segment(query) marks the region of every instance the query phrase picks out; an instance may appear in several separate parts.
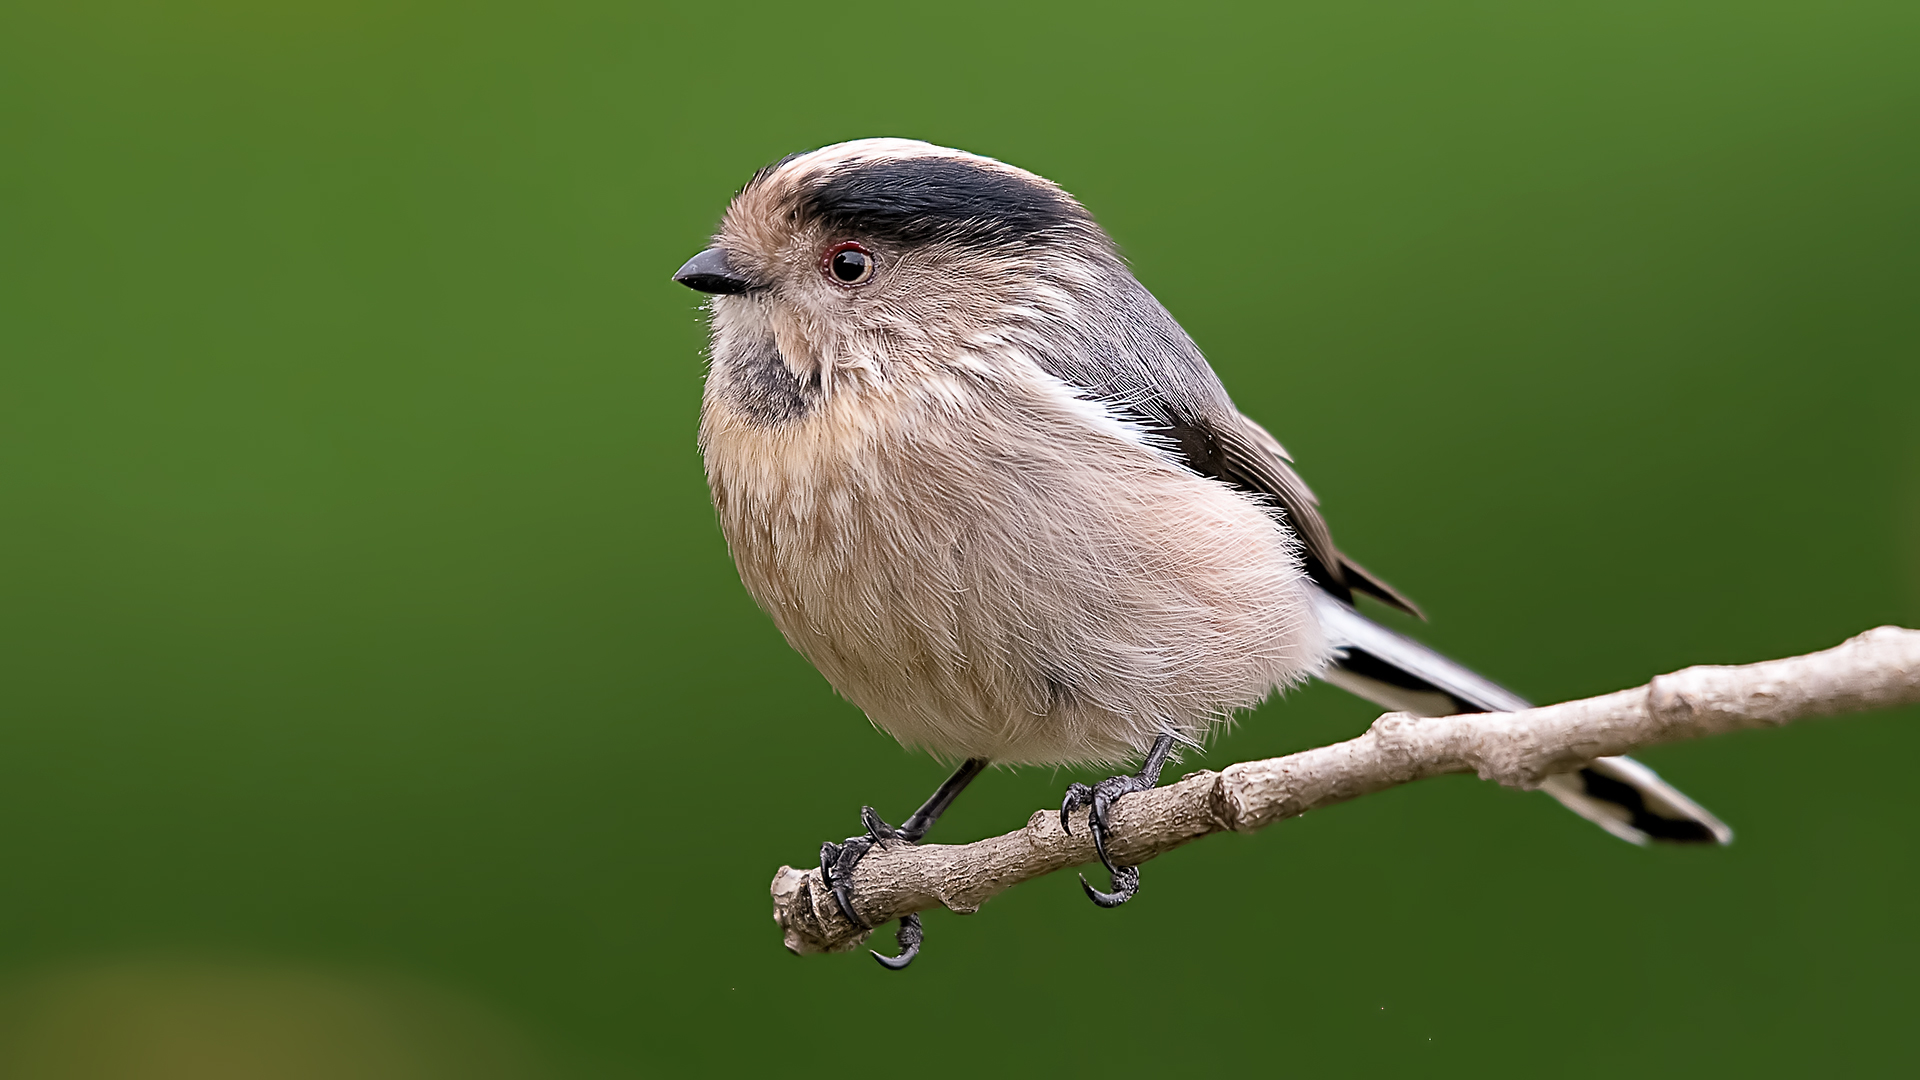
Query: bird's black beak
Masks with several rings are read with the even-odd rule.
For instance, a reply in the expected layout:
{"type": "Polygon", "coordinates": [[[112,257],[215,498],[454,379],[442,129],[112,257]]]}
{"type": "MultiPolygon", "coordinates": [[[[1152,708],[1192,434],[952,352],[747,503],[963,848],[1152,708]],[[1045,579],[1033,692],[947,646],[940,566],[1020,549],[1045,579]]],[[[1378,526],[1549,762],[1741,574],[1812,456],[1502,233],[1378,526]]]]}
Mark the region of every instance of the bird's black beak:
{"type": "Polygon", "coordinates": [[[718,246],[701,252],[685,263],[673,276],[673,280],[697,291],[712,294],[732,295],[744,293],[753,288],[755,283],[737,273],[730,265],[726,251],[718,246]]]}

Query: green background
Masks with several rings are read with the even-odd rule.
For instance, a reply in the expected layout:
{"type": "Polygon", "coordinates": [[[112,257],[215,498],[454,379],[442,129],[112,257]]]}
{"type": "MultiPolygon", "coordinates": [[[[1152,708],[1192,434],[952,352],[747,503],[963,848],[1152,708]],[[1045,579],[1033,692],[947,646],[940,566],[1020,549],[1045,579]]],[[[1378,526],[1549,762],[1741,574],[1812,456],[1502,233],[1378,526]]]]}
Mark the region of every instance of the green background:
{"type": "MultiPolygon", "coordinates": [[[[874,133],[922,137],[1017,162],[1079,194],[1213,361],[1240,404],[1293,450],[1344,547],[1428,607],[1427,639],[1541,701],[1608,691],[1693,662],[1746,662],[1822,648],[1878,623],[1920,624],[1920,7],[1909,2],[1213,5],[525,5],[193,2],[6,4],[0,26],[0,1070],[16,1076],[626,1076],[658,1071],[1059,1075],[1209,1065],[1288,1071],[1614,1075],[1888,1073],[1912,1059],[1920,735],[1915,709],[1656,749],[1643,756],[1740,831],[1729,850],[1635,850],[1535,796],[1448,777],[1155,861],[1134,904],[1099,912],[1066,874],[1018,888],[966,919],[935,912],[916,967],[890,976],[862,955],[791,958],[768,917],[771,873],[853,830],[863,801],[900,817],[944,774],[874,730],[785,645],[739,586],[710,512],[694,440],[704,337],[697,297],[667,281],[754,167],[790,151],[874,133]]],[[[1271,755],[1357,734],[1376,710],[1317,686],[1248,715],[1201,764],[1271,755]]],[[[1006,831],[1083,773],[989,773],[934,834],[949,842],[1006,831]]]]}

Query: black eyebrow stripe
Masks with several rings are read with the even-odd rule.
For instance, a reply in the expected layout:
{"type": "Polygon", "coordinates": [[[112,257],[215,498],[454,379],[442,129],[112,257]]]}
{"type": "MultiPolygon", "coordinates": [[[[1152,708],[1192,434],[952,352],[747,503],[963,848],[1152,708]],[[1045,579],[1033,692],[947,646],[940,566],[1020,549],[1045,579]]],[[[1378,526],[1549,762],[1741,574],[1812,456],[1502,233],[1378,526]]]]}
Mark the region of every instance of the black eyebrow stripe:
{"type": "Polygon", "coordinates": [[[1091,224],[1091,217],[1064,192],[1009,171],[958,158],[928,157],[855,163],[834,169],[800,192],[800,211],[832,228],[912,245],[946,239],[973,242],[1023,242],[1048,232],[1091,224]]]}

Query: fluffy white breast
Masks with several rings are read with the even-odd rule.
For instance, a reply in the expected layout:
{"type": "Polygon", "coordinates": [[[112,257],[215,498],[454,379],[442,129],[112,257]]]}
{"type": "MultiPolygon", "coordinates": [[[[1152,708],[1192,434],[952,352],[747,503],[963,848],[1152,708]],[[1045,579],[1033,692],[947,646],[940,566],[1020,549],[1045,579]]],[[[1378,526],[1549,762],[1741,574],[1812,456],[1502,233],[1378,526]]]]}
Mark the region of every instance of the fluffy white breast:
{"type": "Polygon", "coordinates": [[[1197,740],[1217,721],[1316,670],[1323,654],[1292,536],[1253,500],[1180,467],[1143,443],[1139,431],[1017,357],[999,355],[892,378],[883,363],[828,371],[815,380],[780,354],[768,324],[744,309],[733,324],[716,313],[716,349],[702,417],[701,440],[716,509],[744,583],[793,645],[874,722],[906,743],[949,758],[978,757],[1009,763],[1120,761],[1137,754],[1163,730],[1197,740]]]}

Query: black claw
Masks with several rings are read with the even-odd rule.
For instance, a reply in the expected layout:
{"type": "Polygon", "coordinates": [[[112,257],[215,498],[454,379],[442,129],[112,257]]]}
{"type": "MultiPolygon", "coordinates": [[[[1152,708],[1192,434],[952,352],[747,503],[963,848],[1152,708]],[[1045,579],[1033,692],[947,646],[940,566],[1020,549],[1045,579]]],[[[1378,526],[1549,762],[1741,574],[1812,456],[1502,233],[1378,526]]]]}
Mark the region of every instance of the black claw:
{"type": "Polygon", "coordinates": [[[1114,908],[1130,900],[1138,891],[1140,878],[1139,867],[1112,867],[1111,870],[1116,892],[1110,893],[1099,891],[1082,874],[1080,880],[1086,894],[1098,906],[1105,908],[1114,908]]]}
{"type": "Polygon", "coordinates": [[[1060,821],[1063,831],[1071,835],[1069,813],[1089,805],[1093,790],[1083,783],[1075,782],[1070,784],[1066,790],[1060,813],[1060,821]]]}
{"type": "Polygon", "coordinates": [[[923,928],[918,913],[911,913],[901,918],[896,932],[896,940],[902,951],[898,956],[888,957],[875,951],[870,951],[878,963],[889,970],[902,970],[912,962],[920,950],[924,937],[923,928]]]}
{"type": "Polygon", "coordinates": [[[1116,873],[1117,869],[1107,851],[1106,845],[1107,831],[1104,819],[1094,823],[1094,819],[1090,818],[1091,830],[1096,852],[1102,864],[1112,873],[1116,873]]]}
{"type": "Polygon", "coordinates": [[[1083,784],[1070,784],[1062,808],[1061,818],[1063,829],[1071,833],[1066,823],[1069,811],[1084,805],[1089,807],[1088,823],[1098,857],[1111,876],[1115,892],[1098,891],[1082,874],[1081,882],[1086,893],[1095,904],[1104,908],[1117,907],[1132,898],[1138,891],[1140,876],[1138,866],[1116,866],[1106,849],[1110,831],[1109,812],[1113,804],[1126,794],[1149,790],[1156,786],[1172,747],[1172,736],[1163,735],[1156,740],[1138,775],[1111,777],[1090,788],[1083,784]]]}
{"type": "Polygon", "coordinates": [[[854,912],[851,901],[849,886],[843,883],[832,886],[832,893],[841,912],[851,923],[863,929],[872,929],[869,925],[854,912]]]}
{"type": "Polygon", "coordinates": [[[1109,830],[1103,810],[1096,801],[1096,811],[1089,816],[1090,828],[1098,857],[1113,881],[1115,891],[1111,893],[1099,891],[1082,875],[1081,882],[1089,898],[1100,907],[1113,908],[1125,903],[1137,892],[1140,876],[1138,867],[1115,865],[1107,850],[1106,842],[1109,830]]]}
{"type": "Polygon", "coordinates": [[[870,838],[877,843],[898,838],[900,833],[882,819],[872,807],[863,807],[861,814],[862,823],[870,838]]]}
{"type": "Polygon", "coordinates": [[[853,837],[841,843],[825,842],[821,849],[821,881],[832,893],[841,912],[850,922],[865,929],[870,927],[854,911],[850,897],[850,885],[854,868],[873,846],[873,841],[865,837],[853,837]]]}

